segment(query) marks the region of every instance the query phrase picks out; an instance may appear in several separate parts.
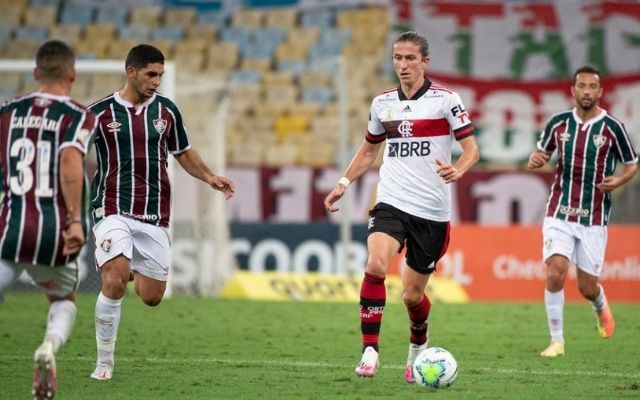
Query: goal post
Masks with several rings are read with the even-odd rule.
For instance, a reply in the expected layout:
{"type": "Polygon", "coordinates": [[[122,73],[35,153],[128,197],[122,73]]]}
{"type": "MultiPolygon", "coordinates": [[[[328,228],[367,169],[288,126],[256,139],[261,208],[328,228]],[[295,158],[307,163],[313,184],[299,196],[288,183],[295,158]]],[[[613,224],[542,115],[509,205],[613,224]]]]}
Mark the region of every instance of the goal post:
{"type": "MultiPolygon", "coordinates": [[[[229,246],[230,236],[224,196],[191,177],[182,179],[173,157],[169,157],[169,172],[172,185],[172,222],[170,226],[171,243],[188,246],[191,259],[187,263],[183,258],[184,253],[172,251],[172,265],[165,297],[177,293],[192,295],[216,295],[236,268],[229,246]],[[196,210],[203,210],[201,215],[196,210]]],[[[216,174],[223,175],[225,168],[226,107],[228,107],[228,89],[224,82],[212,82],[211,77],[182,70],[178,77],[175,61],[166,61],[160,92],[175,102],[181,110],[190,140],[197,151],[216,174]]],[[[122,87],[126,78],[123,60],[76,60],[75,67],[78,74],[70,97],[82,104],[87,105],[122,87]]],[[[35,60],[0,60],[0,100],[4,101],[37,90],[37,84],[31,75],[35,65],[35,60]]],[[[91,234],[80,258],[80,290],[95,291],[100,290],[100,279],[94,268],[93,242],[91,234]]],[[[23,274],[20,284],[29,284],[29,278],[23,274]]],[[[96,169],[94,161],[90,169],[96,169]]]]}

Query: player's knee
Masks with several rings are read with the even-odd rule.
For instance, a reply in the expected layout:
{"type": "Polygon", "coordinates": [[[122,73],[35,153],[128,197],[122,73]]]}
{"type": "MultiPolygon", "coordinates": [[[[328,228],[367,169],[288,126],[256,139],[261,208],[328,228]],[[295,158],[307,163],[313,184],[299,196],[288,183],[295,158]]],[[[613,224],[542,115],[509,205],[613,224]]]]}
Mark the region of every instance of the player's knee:
{"type": "Polygon", "coordinates": [[[161,302],[163,297],[162,294],[152,294],[154,295],[141,296],[141,298],[146,305],[154,307],[155,306],[159,305],[161,302]]]}
{"type": "Polygon", "coordinates": [[[105,295],[110,298],[118,299],[122,297],[126,288],[127,283],[128,279],[124,279],[116,274],[106,274],[102,276],[102,290],[105,295]]]}
{"type": "Polygon", "coordinates": [[[581,295],[587,299],[592,300],[596,298],[598,294],[599,289],[597,285],[594,285],[590,283],[582,282],[578,282],[578,288],[581,295]]]}
{"type": "Polygon", "coordinates": [[[416,288],[403,288],[403,300],[404,304],[408,307],[413,307],[421,302],[424,295],[423,291],[416,288]]]}
{"type": "Polygon", "coordinates": [[[368,261],[366,269],[368,273],[381,277],[385,277],[386,275],[387,266],[385,262],[382,258],[374,257],[370,257],[368,261]]]}

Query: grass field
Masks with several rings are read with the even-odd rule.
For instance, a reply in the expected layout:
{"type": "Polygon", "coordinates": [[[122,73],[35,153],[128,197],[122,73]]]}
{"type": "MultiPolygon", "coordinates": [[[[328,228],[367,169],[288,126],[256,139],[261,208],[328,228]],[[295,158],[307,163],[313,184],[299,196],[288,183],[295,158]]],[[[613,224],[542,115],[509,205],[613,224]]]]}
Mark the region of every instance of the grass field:
{"type": "MultiPolygon", "coordinates": [[[[408,334],[406,311],[399,305],[388,306],[383,320],[381,347],[381,369],[373,380],[354,377],[354,368],[359,358],[359,328],[356,306],[348,304],[280,303],[184,298],[167,299],[157,308],[145,307],[135,295],[128,294],[123,304],[123,315],[116,352],[116,365],[113,380],[104,382],[89,379],[95,360],[95,337],[93,321],[95,295],[81,295],[78,301],[79,313],[71,340],[58,354],[59,389],[57,399],[360,399],[589,399],[640,398],[640,308],[636,305],[612,305],[618,328],[612,340],[599,339],[595,330],[592,312],[587,304],[568,304],[565,309],[565,330],[567,357],[551,360],[540,359],[536,354],[548,341],[543,304],[478,304],[458,305],[434,304],[430,319],[431,345],[448,348],[456,357],[460,368],[458,380],[451,388],[435,390],[405,384],[402,377],[408,334]]],[[[32,355],[42,338],[47,307],[42,294],[13,292],[0,307],[0,399],[29,399],[32,366],[32,355]]]]}

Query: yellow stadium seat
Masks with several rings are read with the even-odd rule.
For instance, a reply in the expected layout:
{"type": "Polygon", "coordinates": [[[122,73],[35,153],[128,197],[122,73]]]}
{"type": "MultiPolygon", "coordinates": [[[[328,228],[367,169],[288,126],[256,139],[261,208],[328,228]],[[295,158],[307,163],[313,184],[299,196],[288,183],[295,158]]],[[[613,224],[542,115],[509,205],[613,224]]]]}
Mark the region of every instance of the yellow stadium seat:
{"type": "Polygon", "coordinates": [[[263,23],[264,13],[259,9],[251,8],[247,8],[234,12],[231,16],[231,25],[234,27],[245,27],[255,29],[262,27],[263,23]]]}
{"type": "Polygon", "coordinates": [[[193,7],[174,7],[166,10],[164,14],[164,24],[169,25],[177,25],[182,26],[186,28],[192,26],[196,19],[197,10],[193,7]]]}
{"type": "Polygon", "coordinates": [[[57,18],[57,7],[53,5],[37,5],[33,6],[30,6],[26,9],[24,17],[24,25],[29,26],[42,26],[48,28],[56,24],[57,18]]]}
{"type": "Polygon", "coordinates": [[[55,25],[50,28],[49,33],[51,39],[56,39],[61,40],[73,47],[76,43],[80,41],[81,35],[81,30],[80,26],[76,25],[55,25]]]}
{"type": "Polygon", "coordinates": [[[162,8],[159,6],[133,6],[130,11],[130,20],[129,25],[132,26],[141,25],[146,26],[150,29],[157,27],[160,23],[160,18],[162,14],[162,8]]]}
{"type": "Polygon", "coordinates": [[[297,22],[297,10],[293,8],[284,8],[280,9],[275,9],[266,11],[265,16],[265,25],[269,27],[273,27],[292,28],[296,26],[297,22]]]}

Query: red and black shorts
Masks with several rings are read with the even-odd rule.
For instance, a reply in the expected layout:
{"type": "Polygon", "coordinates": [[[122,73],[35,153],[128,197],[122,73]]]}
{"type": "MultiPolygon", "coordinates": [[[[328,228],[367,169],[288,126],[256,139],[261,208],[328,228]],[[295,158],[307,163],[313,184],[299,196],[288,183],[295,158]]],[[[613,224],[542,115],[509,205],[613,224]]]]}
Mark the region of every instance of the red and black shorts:
{"type": "Polygon", "coordinates": [[[399,253],[406,244],[406,262],[409,267],[421,274],[430,274],[436,270],[436,263],[445,253],[449,244],[450,230],[450,223],[429,220],[411,215],[385,203],[378,203],[369,213],[369,219],[368,234],[375,232],[385,233],[396,239],[401,245],[399,253]]]}

